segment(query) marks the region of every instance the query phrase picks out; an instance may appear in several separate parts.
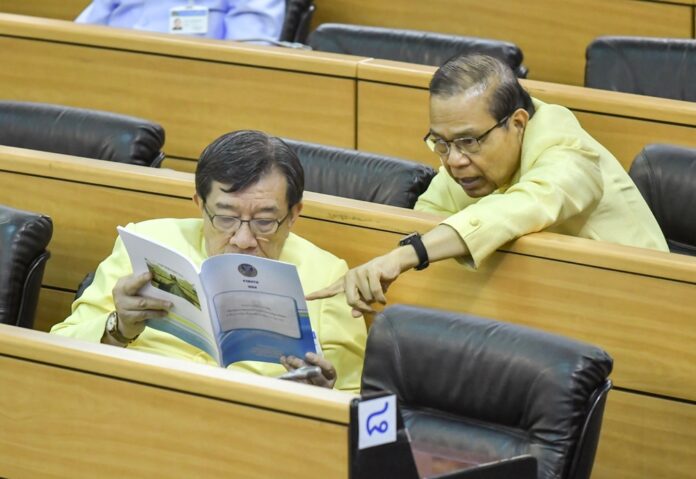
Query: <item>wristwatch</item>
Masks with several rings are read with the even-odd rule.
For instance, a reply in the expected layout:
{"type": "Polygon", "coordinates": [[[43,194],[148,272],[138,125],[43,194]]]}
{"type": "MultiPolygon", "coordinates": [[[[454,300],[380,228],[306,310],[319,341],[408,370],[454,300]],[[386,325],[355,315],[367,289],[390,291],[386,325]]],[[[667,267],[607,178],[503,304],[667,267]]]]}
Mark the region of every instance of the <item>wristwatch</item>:
{"type": "Polygon", "coordinates": [[[106,331],[108,335],[109,335],[118,342],[124,345],[128,345],[134,341],[138,338],[139,334],[132,338],[128,338],[123,335],[120,331],[118,325],[119,324],[117,311],[112,311],[107,318],[106,325],[106,331]]]}
{"type": "Polygon", "coordinates": [[[399,243],[400,246],[411,245],[415,250],[418,258],[419,264],[413,269],[419,270],[423,270],[429,266],[429,260],[428,256],[427,251],[422,241],[421,236],[418,232],[414,232],[401,239],[399,243]]]}

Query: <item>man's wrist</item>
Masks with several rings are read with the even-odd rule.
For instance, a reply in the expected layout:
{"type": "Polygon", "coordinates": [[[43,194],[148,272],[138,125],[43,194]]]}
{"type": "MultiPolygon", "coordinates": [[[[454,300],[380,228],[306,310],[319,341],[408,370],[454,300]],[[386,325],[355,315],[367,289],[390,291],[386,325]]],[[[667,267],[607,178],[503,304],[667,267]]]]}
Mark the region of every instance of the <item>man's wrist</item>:
{"type": "Polygon", "coordinates": [[[402,273],[408,270],[416,267],[419,263],[419,259],[417,254],[415,250],[412,245],[403,245],[405,246],[400,246],[391,252],[390,254],[399,265],[400,272],[402,273]]]}
{"type": "Polygon", "coordinates": [[[139,334],[132,338],[129,338],[124,335],[123,334],[120,329],[120,323],[117,311],[112,311],[108,316],[105,328],[106,335],[112,340],[121,345],[125,347],[126,346],[134,341],[138,338],[139,334]]]}
{"type": "MultiPolygon", "coordinates": [[[[402,259],[404,263],[418,270],[423,270],[429,266],[429,257],[428,252],[423,242],[420,233],[414,232],[401,239],[399,243],[402,246],[410,248],[415,254],[416,260],[415,264],[412,264],[413,256],[409,255],[404,256],[402,259]]],[[[404,269],[401,270],[403,273],[404,269]]]]}

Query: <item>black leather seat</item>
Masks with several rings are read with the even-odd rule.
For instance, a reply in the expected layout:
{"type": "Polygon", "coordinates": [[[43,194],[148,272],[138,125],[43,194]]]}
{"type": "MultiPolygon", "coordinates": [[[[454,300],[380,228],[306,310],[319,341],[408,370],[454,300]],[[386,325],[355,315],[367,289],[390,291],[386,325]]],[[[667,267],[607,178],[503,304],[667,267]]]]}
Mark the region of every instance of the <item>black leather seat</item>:
{"type": "Polygon", "coordinates": [[[696,39],[677,39],[607,36],[595,39],[586,49],[585,87],[595,88],[688,101],[696,101],[696,39]]]}
{"type": "Polygon", "coordinates": [[[47,216],[23,211],[0,205],[0,323],[32,328],[45,266],[50,254],[46,249],[52,236],[52,220],[47,216]]]}
{"type": "Polygon", "coordinates": [[[143,119],[100,111],[75,108],[50,104],[4,101],[0,101],[0,145],[10,146],[143,166],[159,167],[164,157],[161,151],[165,136],[163,128],[159,125],[143,119]]]}
{"type": "Polygon", "coordinates": [[[528,453],[537,458],[539,479],[588,479],[590,475],[598,442],[606,396],[612,384],[607,378],[612,368],[612,360],[606,352],[593,346],[525,327],[454,313],[404,306],[392,306],[382,311],[369,330],[362,382],[362,394],[388,391],[397,395],[408,431],[414,443],[456,453],[462,459],[476,463],[498,460],[528,453]]]}
{"type": "Polygon", "coordinates": [[[313,0],[286,0],[286,8],[285,17],[280,37],[280,41],[304,43],[307,38],[312,17],[316,8],[314,4],[313,0]]]}
{"type": "Polygon", "coordinates": [[[455,55],[475,53],[489,55],[497,58],[511,67],[518,77],[525,78],[528,72],[526,67],[522,66],[523,52],[514,44],[503,41],[411,30],[383,28],[343,24],[327,23],[319,26],[309,37],[309,45],[316,50],[377,58],[425,65],[440,66],[455,55]]]}
{"type": "Polygon", "coordinates": [[[637,155],[632,164],[629,173],[654,215],[667,241],[671,252],[696,256],[696,149],[687,148],[673,145],[654,144],[647,146],[637,155]]]}
{"type": "Polygon", "coordinates": [[[305,190],[310,191],[412,209],[417,199],[427,188],[436,173],[432,168],[418,163],[375,154],[286,139],[284,140],[297,154],[305,172],[305,190]]]}

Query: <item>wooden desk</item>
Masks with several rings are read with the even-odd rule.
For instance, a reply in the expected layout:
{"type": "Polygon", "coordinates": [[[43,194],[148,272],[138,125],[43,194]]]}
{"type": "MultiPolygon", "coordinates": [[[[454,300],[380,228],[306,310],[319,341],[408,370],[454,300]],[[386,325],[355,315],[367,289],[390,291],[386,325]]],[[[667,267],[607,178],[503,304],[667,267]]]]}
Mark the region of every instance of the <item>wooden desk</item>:
{"type": "MultiPolygon", "coordinates": [[[[605,348],[615,359],[614,382],[619,389],[611,393],[602,439],[596,477],[690,477],[696,460],[691,452],[696,444],[696,370],[696,323],[692,320],[696,305],[696,259],[545,233],[527,236],[500,250],[474,274],[452,260],[438,263],[421,272],[408,272],[393,285],[388,296],[392,303],[405,303],[471,313],[535,327],[593,343],[605,348]],[[636,462],[626,456],[630,453],[643,460],[636,462]],[[667,438],[658,443],[653,437],[667,438]]],[[[0,146],[0,203],[49,214],[54,220],[55,231],[41,297],[37,328],[46,329],[67,315],[76,285],[112,249],[116,225],[153,217],[186,217],[198,214],[190,199],[194,189],[191,174],[101,162],[0,146]]],[[[356,265],[392,248],[403,234],[414,230],[427,231],[438,221],[433,215],[306,192],[302,216],[293,231],[356,265]]]]}
{"type": "MultiPolygon", "coordinates": [[[[195,161],[204,147],[218,135],[237,128],[258,128],[278,135],[337,146],[350,147],[402,157],[437,166],[440,161],[425,148],[421,140],[428,127],[428,84],[435,68],[356,57],[264,47],[80,25],[59,21],[0,14],[0,50],[7,68],[0,70],[0,86],[6,99],[49,102],[112,111],[148,118],[163,124],[167,135],[165,166],[185,171],[195,170],[195,161]]],[[[684,102],[531,81],[523,82],[530,92],[542,100],[566,105],[574,111],[587,130],[619,158],[626,168],[646,142],[662,142],[696,146],[696,103],[684,102]]]]}
{"type": "Polygon", "coordinates": [[[159,123],[165,128],[167,139],[165,150],[169,158],[164,165],[191,170],[204,147],[221,134],[236,129],[260,129],[276,135],[353,148],[355,141],[355,80],[357,65],[360,58],[158,34],[147,33],[29,17],[0,14],[0,50],[4,67],[0,71],[0,88],[5,99],[44,102],[99,109],[143,117],[159,123]]]}
{"type": "MultiPolygon", "coordinates": [[[[679,38],[695,38],[693,24],[696,13],[693,0],[613,0],[609,2],[601,0],[528,0],[524,2],[513,0],[500,0],[483,5],[475,0],[433,0],[429,2],[414,0],[389,1],[351,0],[315,0],[317,10],[313,22],[313,28],[327,22],[350,23],[396,28],[403,28],[496,39],[514,42],[522,49],[532,79],[580,86],[584,83],[585,49],[594,38],[603,35],[625,35],[679,38]]],[[[73,20],[90,1],[84,0],[31,0],[2,0],[0,7],[2,12],[67,20],[73,20]]]]}
{"type": "Polygon", "coordinates": [[[123,349],[88,343],[0,324],[0,477],[140,478],[167,477],[239,477],[264,479],[278,477],[305,479],[309,470],[318,477],[348,477],[348,434],[350,394],[215,368],[123,349]],[[298,447],[312,453],[298,455],[298,447]]]}
{"type": "Polygon", "coordinates": [[[404,28],[503,40],[516,43],[524,52],[524,63],[530,68],[530,79],[574,85],[584,85],[585,49],[594,38],[603,35],[626,35],[677,38],[694,38],[693,21],[694,5],[692,0],[663,1],[606,0],[499,0],[483,4],[475,0],[433,0],[426,2],[415,0],[386,1],[356,0],[316,0],[317,11],[313,21],[314,26],[328,22],[349,23],[396,28],[404,28]]]}
{"type": "MultiPolygon", "coordinates": [[[[696,147],[696,103],[686,102],[527,80],[522,83],[531,95],[545,102],[560,104],[572,109],[585,129],[616,156],[625,168],[629,168],[636,154],[648,143],[670,143],[696,147]]],[[[358,123],[357,127],[358,149],[377,152],[415,160],[439,168],[440,160],[426,148],[421,140],[428,129],[428,86],[435,68],[373,59],[360,62],[358,69],[358,123]]]]}

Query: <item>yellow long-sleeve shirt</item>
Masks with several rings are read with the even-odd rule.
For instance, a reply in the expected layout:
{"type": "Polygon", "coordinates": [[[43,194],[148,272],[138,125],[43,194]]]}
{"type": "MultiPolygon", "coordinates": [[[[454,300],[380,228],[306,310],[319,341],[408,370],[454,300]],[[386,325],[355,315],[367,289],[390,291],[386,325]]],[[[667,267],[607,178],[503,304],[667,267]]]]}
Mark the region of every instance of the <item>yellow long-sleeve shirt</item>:
{"type": "Polygon", "coordinates": [[[536,111],[525,129],[522,146],[520,167],[509,184],[482,198],[470,198],[442,167],[425,193],[420,197],[414,209],[449,216],[442,222],[455,229],[466,244],[471,254],[472,266],[477,266],[487,257],[504,244],[528,233],[545,231],[639,247],[668,251],[666,242],[658,224],[640,193],[628,175],[613,155],[583,130],[574,115],[566,108],[534,100],[536,111]]]}

